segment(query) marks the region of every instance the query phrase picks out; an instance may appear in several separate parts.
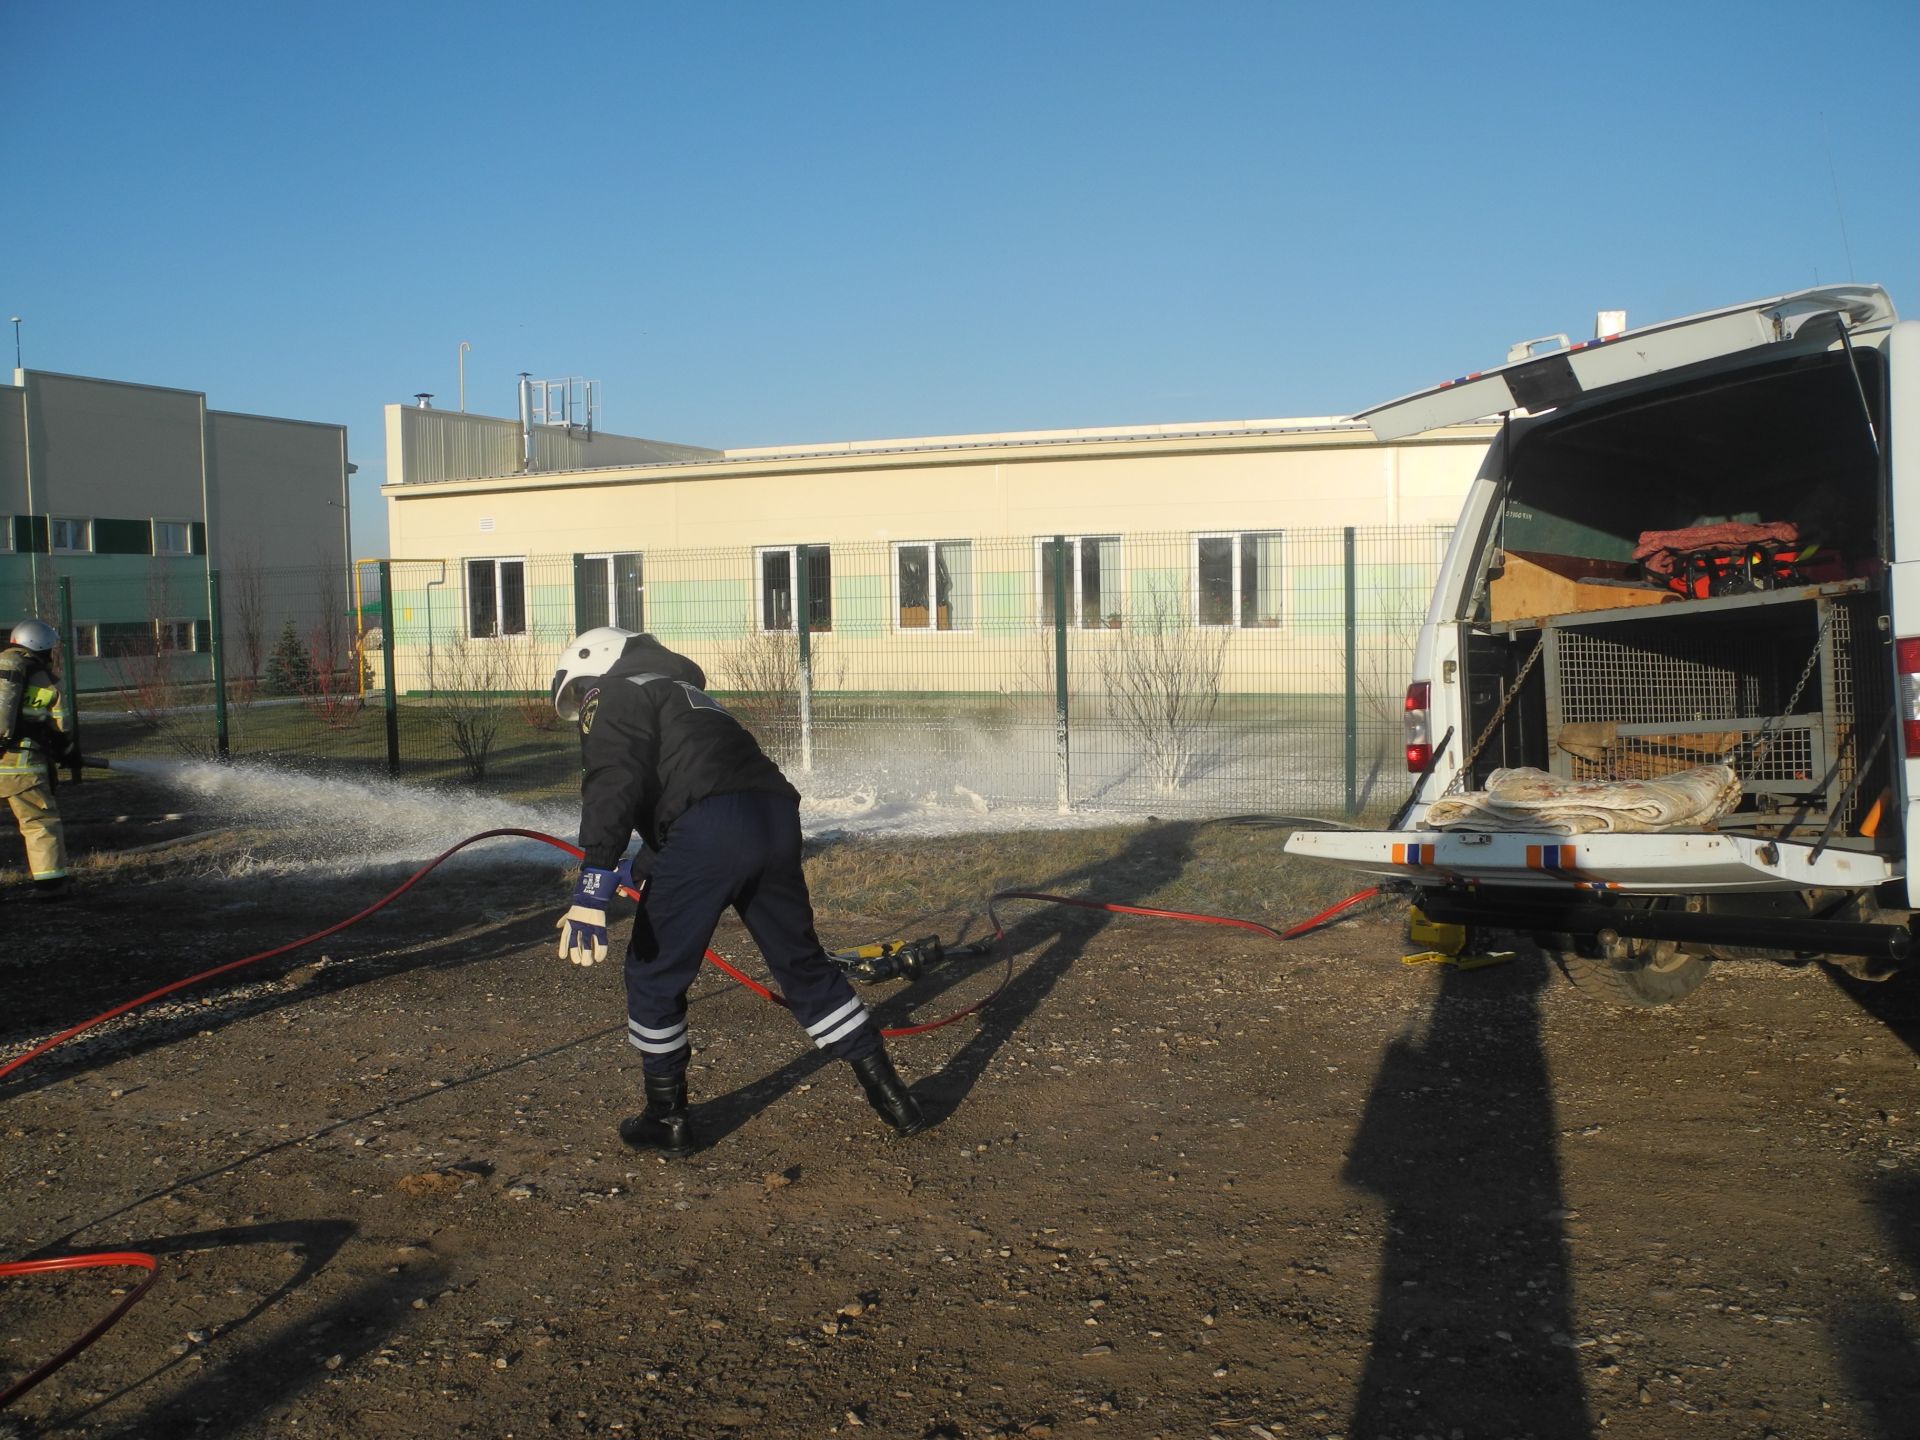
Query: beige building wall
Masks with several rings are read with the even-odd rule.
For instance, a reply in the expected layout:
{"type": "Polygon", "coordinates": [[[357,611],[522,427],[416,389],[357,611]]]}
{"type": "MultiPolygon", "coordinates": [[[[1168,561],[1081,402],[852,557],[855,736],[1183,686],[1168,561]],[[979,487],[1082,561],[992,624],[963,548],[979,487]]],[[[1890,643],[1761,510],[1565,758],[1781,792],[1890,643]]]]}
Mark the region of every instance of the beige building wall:
{"type": "MultiPolygon", "coordinates": [[[[1464,425],[1381,445],[1364,426],[1335,418],[1099,431],[1031,432],[727,452],[707,461],[384,486],[392,550],[396,563],[397,652],[402,690],[429,688],[428,659],[444,668],[450,647],[462,646],[467,560],[524,558],[529,634],[482,642],[531,675],[574,626],[569,555],[638,552],[644,559],[649,624],[700,662],[723,689],[750,658],[759,624],[755,546],[830,545],[836,624],[814,640],[816,683],[826,690],[1029,692],[1051,683],[1051,626],[1041,622],[1036,536],[1119,536],[1117,606],[1134,617],[1160,593],[1188,617],[1195,613],[1195,536],[1209,532],[1283,531],[1288,613],[1281,625],[1220,633],[1228,689],[1310,688],[1343,664],[1341,623],[1326,606],[1340,603],[1344,527],[1393,527],[1405,536],[1360,557],[1371,585],[1429,573],[1495,429],[1491,424],[1464,425]],[[974,625],[950,632],[900,628],[893,543],[972,541],[974,625]],[[699,596],[701,624],[675,626],[654,598],[699,596]]],[[[1125,639],[1102,622],[1072,630],[1076,674],[1089,678],[1125,639]]],[[[1417,628],[1425,583],[1393,610],[1392,626],[1417,628]]]]}
{"type": "Polygon", "coordinates": [[[676,549],[744,545],[1087,533],[1451,523],[1493,432],[1491,425],[1460,426],[1384,446],[1362,427],[1328,422],[1315,428],[1116,438],[974,437],[952,442],[874,442],[898,449],[728,452],[726,458],[697,464],[630,467],[386,487],[391,553],[402,558],[451,558],[489,554],[560,554],[587,548],[676,549]]]}

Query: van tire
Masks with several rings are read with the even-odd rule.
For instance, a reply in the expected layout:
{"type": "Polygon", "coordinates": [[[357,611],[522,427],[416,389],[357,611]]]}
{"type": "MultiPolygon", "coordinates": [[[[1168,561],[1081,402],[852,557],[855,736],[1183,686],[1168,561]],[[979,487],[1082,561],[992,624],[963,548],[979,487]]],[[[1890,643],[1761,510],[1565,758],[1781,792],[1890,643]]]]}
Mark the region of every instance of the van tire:
{"type": "Polygon", "coordinates": [[[1705,982],[1711,961],[1661,944],[1653,954],[1619,959],[1589,956],[1570,950],[1556,951],[1554,958],[1569,980],[1586,995],[1620,1008],[1658,1008],[1686,998],[1705,982]]]}

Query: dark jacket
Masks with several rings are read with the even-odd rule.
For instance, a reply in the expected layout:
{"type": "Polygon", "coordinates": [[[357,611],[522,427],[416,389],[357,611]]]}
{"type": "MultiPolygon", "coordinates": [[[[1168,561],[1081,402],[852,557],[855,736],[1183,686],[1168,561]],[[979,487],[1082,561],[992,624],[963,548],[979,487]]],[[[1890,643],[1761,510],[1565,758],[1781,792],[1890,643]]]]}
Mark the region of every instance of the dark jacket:
{"type": "Polygon", "coordinates": [[[585,865],[608,870],[618,862],[633,832],[656,850],[664,845],[674,822],[694,804],[710,796],[747,791],[774,792],[798,800],[797,793],[744,727],[704,692],[705,674],[697,664],[644,634],[629,642],[620,658],[583,697],[579,722],[583,767],[580,839],[585,865]]]}

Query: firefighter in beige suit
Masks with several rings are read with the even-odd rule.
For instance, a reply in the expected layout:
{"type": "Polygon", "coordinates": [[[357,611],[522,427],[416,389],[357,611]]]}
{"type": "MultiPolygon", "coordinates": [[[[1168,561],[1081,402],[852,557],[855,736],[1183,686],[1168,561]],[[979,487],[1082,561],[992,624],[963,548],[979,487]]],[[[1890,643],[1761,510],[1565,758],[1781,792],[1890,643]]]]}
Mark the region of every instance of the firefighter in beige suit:
{"type": "Polygon", "coordinates": [[[29,867],[36,891],[44,899],[62,895],[69,884],[62,826],[53,791],[53,767],[70,759],[74,747],[60,686],[51,664],[58,641],[57,631],[40,620],[27,620],[13,627],[8,647],[0,651],[0,797],[8,801],[25,840],[29,867]]]}

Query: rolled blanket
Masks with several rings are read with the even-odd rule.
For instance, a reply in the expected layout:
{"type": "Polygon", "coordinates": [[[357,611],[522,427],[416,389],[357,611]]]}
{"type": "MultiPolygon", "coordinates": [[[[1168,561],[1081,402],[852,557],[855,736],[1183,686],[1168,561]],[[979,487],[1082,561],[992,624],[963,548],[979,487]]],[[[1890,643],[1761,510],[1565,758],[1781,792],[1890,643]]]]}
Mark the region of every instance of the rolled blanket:
{"type": "Polygon", "coordinates": [[[1568,781],[1529,767],[1494,770],[1484,791],[1443,798],[1430,806],[1420,825],[1422,829],[1473,831],[1522,831],[1563,834],[1602,833],[1644,833],[1706,829],[1738,804],[1742,791],[1737,774],[1725,765],[1701,765],[1647,780],[1568,781]]]}
{"type": "Polygon", "coordinates": [[[1677,558],[1699,550],[1732,549],[1762,541],[1792,546],[1799,541],[1798,525],[1788,520],[1757,523],[1729,522],[1665,531],[1642,532],[1632,558],[1643,563],[1648,573],[1664,578],[1675,573],[1677,558]]]}

